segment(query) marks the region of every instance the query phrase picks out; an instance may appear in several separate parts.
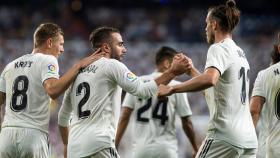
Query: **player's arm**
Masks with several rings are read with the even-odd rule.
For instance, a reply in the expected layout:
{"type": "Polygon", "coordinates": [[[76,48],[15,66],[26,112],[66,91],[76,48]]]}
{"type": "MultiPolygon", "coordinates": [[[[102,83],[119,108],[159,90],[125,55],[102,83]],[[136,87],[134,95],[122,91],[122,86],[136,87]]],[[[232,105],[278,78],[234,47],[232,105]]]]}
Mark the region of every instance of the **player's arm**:
{"type": "Polygon", "coordinates": [[[6,97],[6,93],[0,91],[0,131],[1,131],[2,117],[2,108],[5,102],[6,97]]]}
{"type": "Polygon", "coordinates": [[[220,76],[220,72],[215,68],[214,68],[210,67],[212,68],[207,68],[204,73],[189,80],[177,85],[169,87],[162,86],[162,88],[159,88],[159,96],[170,95],[174,93],[192,92],[204,90],[208,88],[216,85],[220,76]]]}
{"type": "Polygon", "coordinates": [[[70,85],[74,80],[78,74],[81,69],[86,67],[103,56],[104,54],[105,53],[100,53],[100,49],[98,49],[91,55],[81,60],[76,64],[71,67],[62,77],[58,79],[56,78],[50,78],[44,81],[44,87],[49,96],[54,100],[60,96],[70,85]]]}
{"type": "Polygon", "coordinates": [[[205,71],[202,74],[195,77],[178,85],[176,85],[172,87],[163,89],[163,90],[159,89],[159,95],[169,95],[174,93],[189,92],[200,91],[216,85],[219,79],[220,75],[224,73],[229,67],[232,63],[232,60],[226,51],[221,46],[217,45],[212,45],[208,50],[206,63],[205,67],[206,67],[205,71]]]}
{"type": "Polygon", "coordinates": [[[194,67],[192,67],[189,72],[190,73],[186,73],[193,78],[194,77],[196,77],[202,74],[194,67]]]}
{"type": "Polygon", "coordinates": [[[191,59],[187,57],[186,57],[188,61],[188,66],[187,64],[186,72],[185,73],[193,78],[194,77],[201,75],[201,74],[194,66],[191,59]]]}
{"type": "Polygon", "coordinates": [[[195,154],[197,153],[198,149],[197,145],[196,144],[195,137],[195,133],[193,127],[192,120],[191,122],[190,116],[184,116],[186,117],[181,117],[182,127],[191,144],[193,148],[195,154]]]}
{"type": "Polygon", "coordinates": [[[118,125],[116,137],[115,142],[116,148],[118,149],[119,144],[126,129],[130,119],[131,114],[133,111],[133,109],[127,107],[123,107],[122,110],[122,111],[118,125]]]}
{"type": "Polygon", "coordinates": [[[65,94],[63,100],[63,102],[58,114],[58,121],[59,129],[62,140],[64,147],[64,156],[65,158],[67,157],[67,153],[68,137],[69,132],[70,118],[72,113],[72,109],[70,97],[71,87],[65,92],[65,94]]]}
{"type": "Polygon", "coordinates": [[[250,101],[250,110],[253,121],[255,128],[257,125],[257,123],[259,119],[260,115],[263,105],[265,102],[265,98],[260,96],[253,96],[250,101]]]}
{"type": "Polygon", "coordinates": [[[263,105],[264,104],[266,100],[265,95],[266,97],[265,92],[266,92],[265,87],[264,85],[266,80],[265,81],[265,76],[264,71],[260,71],[258,74],[256,79],[254,85],[252,92],[252,96],[250,102],[250,110],[253,121],[255,127],[257,126],[257,122],[258,122],[263,105]]]}
{"type": "Polygon", "coordinates": [[[67,149],[68,141],[69,127],[64,127],[59,125],[59,129],[62,139],[63,144],[63,148],[64,152],[63,151],[64,157],[65,158],[67,158],[67,149]]]}
{"type": "Polygon", "coordinates": [[[162,84],[166,84],[177,75],[186,72],[185,68],[187,64],[188,60],[184,58],[186,57],[179,57],[175,59],[174,58],[173,66],[167,71],[163,73],[163,75],[154,80],[150,80],[146,82],[144,82],[141,80],[128,69],[124,64],[114,60],[110,60],[106,66],[107,67],[104,67],[108,77],[110,78],[114,81],[127,92],[135,96],[146,99],[156,95],[157,93],[158,85],[162,84]]]}
{"type": "Polygon", "coordinates": [[[191,61],[191,60],[182,54],[177,54],[173,59],[173,60],[172,64],[170,68],[164,72],[163,73],[162,75],[155,79],[155,81],[158,86],[162,84],[166,85],[167,84],[173,79],[177,76],[188,71],[190,67],[191,61]]]}
{"type": "MultiPolygon", "coordinates": [[[[3,104],[4,105],[6,97],[6,93],[0,91],[0,106],[1,108],[3,104]]],[[[1,109],[0,108],[0,110],[1,110],[1,109]]]]}

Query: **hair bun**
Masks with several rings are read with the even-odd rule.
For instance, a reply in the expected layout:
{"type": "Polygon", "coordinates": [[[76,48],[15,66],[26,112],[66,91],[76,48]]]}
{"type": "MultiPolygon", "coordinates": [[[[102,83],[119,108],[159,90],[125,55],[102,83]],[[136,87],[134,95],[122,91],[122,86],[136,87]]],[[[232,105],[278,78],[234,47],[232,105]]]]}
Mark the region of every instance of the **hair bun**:
{"type": "Polygon", "coordinates": [[[226,2],[226,6],[229,7],[235,7],[236,4],[234,0],[229,0],[226,2]]]}

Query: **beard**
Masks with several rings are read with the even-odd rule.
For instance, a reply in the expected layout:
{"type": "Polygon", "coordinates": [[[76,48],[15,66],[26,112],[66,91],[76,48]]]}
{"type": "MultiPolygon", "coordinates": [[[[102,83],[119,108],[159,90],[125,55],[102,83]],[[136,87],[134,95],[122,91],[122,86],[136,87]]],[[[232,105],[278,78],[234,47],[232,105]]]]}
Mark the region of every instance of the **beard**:
{"type": "Polygon", "coordinates": [[[214,34],[210,33],[211,34],[207,35],[207,41],[210,45],[214,44],[215,40],[215,38],[214,34]]]}
{"type": "Polygon", "coordinates": [[[118,55],[117,54],[115,50],[113,49],[112,48],[111,57],[113,59],[117,59],[115,60],[121,61],[122,60],[122,56],[118,55]]]}

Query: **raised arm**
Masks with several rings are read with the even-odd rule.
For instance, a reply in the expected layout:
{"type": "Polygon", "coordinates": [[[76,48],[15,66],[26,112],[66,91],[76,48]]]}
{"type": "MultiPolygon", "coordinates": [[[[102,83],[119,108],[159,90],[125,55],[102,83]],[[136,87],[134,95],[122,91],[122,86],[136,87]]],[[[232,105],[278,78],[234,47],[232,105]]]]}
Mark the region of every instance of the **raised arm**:
{"type": "Polygon", "coordinates": [[[216,85],[220,76],[220,75],[219,71],[215,68],[207,68],[204,73],[200,75],[182,83],[183,84],[175,85],[173,88],[173,93],[190,92],[198,91],[203,90],[216,85]]]}
{"type": "Polygon", "coordinates": [[[185,73],[193,78],[194,77],[201,75],[201,73],[195,68],[191,59],[192,58],[190,58],[186,56],[186,58],[188,61],[188,66],[187,64],[186,72],[185,73]]]}
{"type": "Polygon", "coordinates": [[[50,78],[44,81],[44,87],[49,96],[54,100],[60,96],[69,86],[74,80],[78,74],[81,69],[86,67],[95,61],[101,58],[105,54],[102,52],[100,52],[100,49],[98,49],[91,55],[81,60],[76,64],[69,69],[62,77],[58,79],[54,78],[50,78]]]}
{"type": "Polygon", "coordinates": [[[133,109],[126,107],[124,107],[123,106],[122,111],[118,125],[116,137],[115,142],[116,148],[118,149],[119,144],[121,140],[126,129],[130,119],[131,114],[133,111],[133,109]]]}
{"type": "Polygon", "coordinates": [[[155,79],[155,81],[157,84],[158,85],[164,84],[165,85],[167,84],[173,79],[177,76],[182,74],[186,72],[189,68],[188,66],[190,65],[189,62],[191,62],[189,58],[188,58],[182,54],[177,54],[179,55],[174,56],[173,61],[171,67],[167,70],[159,77],[155,79]]]}
{"type": "Polygon", "coordinates": [[[170,95],[175,93],[192,92],[204,90],[210,87],[215,86],[218,81],[220,75],[219,71],[215,68],[207,68],[204,73],[193,78],[180,84],[170,87],[165,86],[161,86],[159,89],[159,91],[158,95],[161,96],[170,95]]]}

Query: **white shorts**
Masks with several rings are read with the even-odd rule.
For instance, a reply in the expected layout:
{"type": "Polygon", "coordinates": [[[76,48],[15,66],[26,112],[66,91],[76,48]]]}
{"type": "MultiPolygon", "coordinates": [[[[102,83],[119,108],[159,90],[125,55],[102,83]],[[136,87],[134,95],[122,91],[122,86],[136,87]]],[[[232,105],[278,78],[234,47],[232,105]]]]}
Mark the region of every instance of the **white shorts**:
{"type": "Polygon", "coordinates": [[[5,127],[1,129],[0,138],[0,157],[3,158],[49,158],[48,143],[48,134],[36,129],[23,128],[17,127],[5,127]]]}
{"type": "Polygon", "coordinates": [[[141,147],[142,146],[138,145],[135,148],[134,154],[134,158],[178,158],[178,154],[176,150],[170,147],[170,145],[162,144],[146,144],[141,147]]]}
{"type": "Polygon", "coordinates": [[[120,158],[120,156],[118,154],[116,149],[114,148],[106,148],[108,149],[104,149],[90,156],[86,157],[83,158],[120,158]]]}
{"type": "Polygon", "coordinates": [[[203,140],[203,143],[200,147],[198,152],[196,156],[196,158],[256,158],[257,149],[253,148],[240,148],[232,145],[224,141],[210,138],[203,140]]]}

